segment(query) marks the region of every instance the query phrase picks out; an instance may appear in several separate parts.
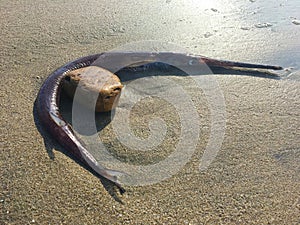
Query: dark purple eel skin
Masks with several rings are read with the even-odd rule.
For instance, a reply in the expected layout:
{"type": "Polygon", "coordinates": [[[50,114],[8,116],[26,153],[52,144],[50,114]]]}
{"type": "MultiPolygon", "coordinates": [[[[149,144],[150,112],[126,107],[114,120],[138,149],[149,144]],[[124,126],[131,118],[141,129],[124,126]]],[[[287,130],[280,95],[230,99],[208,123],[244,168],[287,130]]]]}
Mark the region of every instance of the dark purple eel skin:
{"type": "Polygon", "coordinates": [[[119,189],[122,194],[125,191],[118,181],[118,177],[122,175],[122,172],[111,170],[101,166],[89,152],[82,141],[78,138],[70,125],[65,121],[61,115],[59,108],[60,95],[64,77],[70,71],[80,68],[96,64],[107,68],[109,66],[116,62],[130,69],[134,69],[134,66],[129,65],[131,62],[148,64],[152,62],[168,62],[174,65],[186,66],[187,67],[197,65],[205,64],[210,67],[222,67],[226,68],[235,67],[280,70],[283,68],[279,66],[262,65],[212,59],[203,56],[191,55],[182,53],[164,52],[112,52],[110,53],[103,53],[86,56],[70,62],[59,68],[51,74],[49,76],[43,84],[38,94],[37,101],[38,116],[41,123],[61,145],[83,163],[92,169],[98,174],[113,182],[119,189]]]}

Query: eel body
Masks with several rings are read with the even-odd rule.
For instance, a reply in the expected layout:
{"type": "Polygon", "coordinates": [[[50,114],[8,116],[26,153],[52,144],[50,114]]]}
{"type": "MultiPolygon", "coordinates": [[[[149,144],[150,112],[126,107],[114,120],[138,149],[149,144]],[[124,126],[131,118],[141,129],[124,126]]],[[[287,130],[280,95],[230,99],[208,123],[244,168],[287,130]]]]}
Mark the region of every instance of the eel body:
{"type": "Polygon", "coordinates": [[[82,141],[78,138],[72,128],[64,119],[61,115],[59,107],[60,95],[62,88],[63,80],[68,72],[81,68],[93,65],[99,65],[108,68],[110,66],[113,68],[112,64],[116,62],[120,65],[129,69],[134,69],[135,65],[130,65],[131,62],[139,62],[139,66],[142,64],[147,64],[155,62],[167,62],[186,67],[203,64],[203,63],[209,67],[223,67],[227,68],[234,67],[279,70],[283,68],[279,66],[262,65],[219,60],[208,58],[203,56],[191,55],[182,53],[164,52],[112,52],[110,53],[102,53],[83,57],[68,63],[54,71],[45,81],[40,89],[37,98],[37,109],[39,120],[44,128],[69,152],[79,160],[100,175],[113,182],[119,189],[122,194],[125,191],[118,181],[118,177],[122,175],[122,172],[111,170],[100,165],[96,160],[89,152],[82,141]]]}

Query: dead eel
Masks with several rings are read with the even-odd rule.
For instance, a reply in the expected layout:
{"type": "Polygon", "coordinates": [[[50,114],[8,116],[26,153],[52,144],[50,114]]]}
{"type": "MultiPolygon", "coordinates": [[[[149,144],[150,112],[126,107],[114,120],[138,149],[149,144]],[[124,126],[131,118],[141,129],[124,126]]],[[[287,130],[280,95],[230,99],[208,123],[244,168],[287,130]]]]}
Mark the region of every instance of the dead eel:
{"type": "Polygon", "coordinates": [[[122,175],[122,172],[111,170],[100,165],[96,160],[89,152],[82,141],[78,138],[70,125],[64,119],[61,115],[59,107],[60,95],[65,77],[70,72],[75,70],[93,65],[107,67],[112,66],[116,61],[131,70],[143,64],[147,64],[155,62],[168,62],[174,65],[186,66],[187,67],[200,65],[204,63],[209,67],[222,67],[226,68],[235,67],[261,69],[281,70],[283,68],[279,66],[262,65],[212,59],[204,56],[170,52],[109,52],[86,56],[70,62],[59,68],[49,75],[41,87],[37,97],[37,111],[39,119],[42,125],[62,146],[79,160],[98,174],[113,182],[118,187],[121,194],[125,191],[119,182],[118,177],[122,175]],[[133,63],[139,63],[139,65],[135,64],[133,63]]]}

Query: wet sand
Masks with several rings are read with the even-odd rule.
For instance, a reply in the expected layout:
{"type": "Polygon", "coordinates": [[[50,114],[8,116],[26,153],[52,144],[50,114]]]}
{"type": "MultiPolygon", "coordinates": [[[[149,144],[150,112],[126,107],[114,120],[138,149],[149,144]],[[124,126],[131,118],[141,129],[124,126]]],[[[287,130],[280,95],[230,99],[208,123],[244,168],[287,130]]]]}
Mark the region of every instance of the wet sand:
{"type": "MultiPolygon", "coordinates": [[[[296,1],[279,1],[275,3],[249,2],[240,3],[235,1],[225,4],[220,2],[200,4],[195,1],[167,1],[161,2],[150,1],[139,3],[112,1],[108,3],[93,1],[88,3],[61,1],[30,1],[26,3],[1,1],[1,36],[0,69],[3,82],[1,89],[1,149],[0,224],[300,224],[300,152],[299,111],[300,26],[292,22],[298,19],[299,6],[296,1]],[[126,193],[121,197],[108,182],[98,178],[64,153],[66,152],[47,135],[38,131],[33,112],[35,98],[43,81],[52,71],[66,62],[82,56],[110,50],[132,42],[144,41],[151,40],[175,43],[193,53],[224,59],[280,65],[286,68],[293,67],[291,79],[280,80],[257,77],[230,75],[214,75],[220,86],[224,96],[226,108],[226,130],[222,146],[216,157],[206,170],[199,172],[199,163],[210,137],[211,120],[208,103],[203,92],[188,78],[170,77],[185,89],[192,100],[199,115],[200,137],[191,159],[172,177],[152,185],[140,186],[126,186],[126,193]]],[[[104,144],[125,161],[138,164],[151,164],[167,157],[171,153],[181,128],[174,107],[156,99],[146,99],[136,105],[132,111],[133,131],[139,137],[148,137],[148,120],[152,115],[166,119],[171,131],[167,131],[167,137],[153,153],[142,154],[128,151],[115,137],[111,123],[99,133],[104,144]]]]}

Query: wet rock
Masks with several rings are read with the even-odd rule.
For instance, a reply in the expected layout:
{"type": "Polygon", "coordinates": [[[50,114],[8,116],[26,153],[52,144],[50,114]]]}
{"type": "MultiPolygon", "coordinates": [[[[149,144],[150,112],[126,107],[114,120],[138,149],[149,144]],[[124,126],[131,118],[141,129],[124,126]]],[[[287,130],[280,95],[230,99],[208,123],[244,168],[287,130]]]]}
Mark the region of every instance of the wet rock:
{"type": "Polygon", "coordinates": [[[94,66],[90,66],[74,70],[69,72],[65,78],[63,84],[63,88],[69,97],[74,98],[75,93],[76,91],[76,95],[74,100],[86,107],[94,109],[98,112],[106,112],[112,110],[117,104],[120,96],[121,90],[123,86],[117,76],[109,71],[99,67],[94,66]]]}

